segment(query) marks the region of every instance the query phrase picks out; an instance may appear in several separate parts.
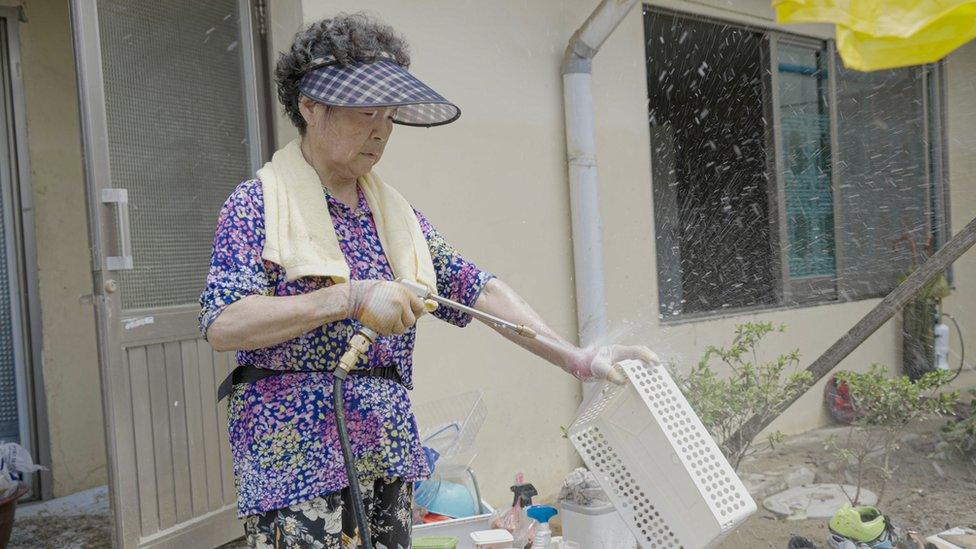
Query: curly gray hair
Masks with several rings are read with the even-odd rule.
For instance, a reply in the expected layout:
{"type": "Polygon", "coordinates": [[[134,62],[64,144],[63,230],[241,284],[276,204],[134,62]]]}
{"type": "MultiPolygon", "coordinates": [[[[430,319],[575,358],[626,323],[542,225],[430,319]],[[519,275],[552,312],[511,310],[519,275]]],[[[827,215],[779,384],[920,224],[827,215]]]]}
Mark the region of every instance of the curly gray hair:
{"type": "Polygon", "coordinates": [[[373,62],[383,51],[393,55],[397,63],[406,68],[410,66],[410,59],[407,42],[392,27],[363,13],[347,14],[341,13],[331,18],[318,21],[296,34],[290,50],[279,55],[274,76],[279,102],[283,105],[285,112],[300,132],[304,133],[306,124],[299,110],[299,83],[312,59],[332,55],[343,65],[359,62],[373,62]]]}

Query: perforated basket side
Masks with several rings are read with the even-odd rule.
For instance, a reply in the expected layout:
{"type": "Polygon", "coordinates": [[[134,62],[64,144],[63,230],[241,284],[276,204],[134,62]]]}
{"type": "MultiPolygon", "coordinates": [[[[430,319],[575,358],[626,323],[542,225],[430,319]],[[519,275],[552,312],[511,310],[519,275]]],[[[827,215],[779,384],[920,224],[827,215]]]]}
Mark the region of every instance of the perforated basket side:
{"type": "Polygon", "coordinates": [[[625,372],[658,422],[701,493],[705,495],[707,504],[724,531],[729,529],[755,511],[756,505],[740,480],[669,374],[663,366],[648,368],[637,362],[623,363],[625,372]]]}
{"type": "Polygon", "coordinates": [[[610,403],[617,398],[622,388],[622,387],[607,383],[600,390],[594,391],[591,397],[584,406],[583,412],[579,414],[572,424],[572,428],[582,428],[591,423],[600,416],[610,403]]]}
{"type": "Polygon", "coordinates": [[[651,502],[644,490],[637,482],[612,446],[608,443],[597,425],[592,425],[582,430],[573,432],[570,438],[589,469],[599,478],[608,479],[610,488],[607,492],[614,506],[631,528],[642,547],[669,549],[684,549],[659,512],[651,502]]]}

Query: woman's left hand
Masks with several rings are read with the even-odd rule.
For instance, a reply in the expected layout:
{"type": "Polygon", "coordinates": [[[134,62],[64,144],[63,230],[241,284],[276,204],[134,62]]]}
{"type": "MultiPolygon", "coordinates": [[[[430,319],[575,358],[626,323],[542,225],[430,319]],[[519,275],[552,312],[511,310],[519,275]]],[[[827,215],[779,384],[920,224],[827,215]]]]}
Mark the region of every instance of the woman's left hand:
{"type": "Polygon", "coordinates": [[[605,379],[621,385],[626,382],[626,378],[622,372],[614,368],[614,365],[624,360],[632,359],[641,361],[648,366],[660,365],[660,360],[656,354],[645,346],[606,345],[593,347],[581,348],[574,353],[565,369],[570,373],[582,381],[600,380],[605,379]]]}

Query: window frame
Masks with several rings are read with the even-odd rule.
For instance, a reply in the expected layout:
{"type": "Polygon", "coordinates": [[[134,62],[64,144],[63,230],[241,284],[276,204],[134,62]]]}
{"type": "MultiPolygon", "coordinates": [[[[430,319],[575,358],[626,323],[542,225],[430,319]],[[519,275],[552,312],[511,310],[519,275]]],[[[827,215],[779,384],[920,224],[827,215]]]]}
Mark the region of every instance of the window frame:
{"type": "MultiPolygon", "coordinates": [[[[668,8],[644,4],[642,12],[735,27],[743,30],[761,33],[766,46],[762,53],[766,71],[764,78],[764,113],[766,117],[766,166],[769,184],[767,188],[770,211],[769,219],[771,234],[772,270],[780,275],[775,277],[776,304],[720,309],[711,311],[665,315],[658,309],[658,316],[662,324],[676,324],[769,311],[800,308],[879,298],[887,293],[861,292],[844,273],[847,258],[843,248],[843,204],[839,199],[841,187],[840,167],[844,156],[839,144],[837,87],[838,77],[838,54],[835,40],[797,34],[770,27],[668,8]],[[780,167],[785,167],[779,92],[779,78],[776,63],[778,48],[782,44],[812,48],[823,52],[827,57],[827,101],[829,117],[830,163],[832,203],[834,218],[834,275],[791,278],[789,273],[785,173],[780,167]]],[[[936,250],[944,245],[951,235],[949,180],[946,126],[946,99],[945,60],[936,63],[918,66],[922,72],[923,106],[926,148],[925,166],[929,183],[927,187],[928,233],[934,235],[936,250]]],[[[953,280],[951,268],[947,273],[951,285],[953,280]]]]}
{"type": "MultiPolygon", "coordinates": [[[[779,71],[776,65],[780,46],[787,45],[805,48],[821,52],[827,56],[827,103],[828,107],[832,198],[837,195],[839,176],[838,164],[835,160],[838,143],[836,102],[835,53],[831,41],[790,34],[774,30],[767,30],[767,92],[769,96],[767,105],[768,119],[772,122],[768,126],[771,136],[768,140],[768,169],[774,184],[770,191],[771,198],[770,211],[776,212],[776,216],[770,216],[776,238],[779,279],[779,289],[778,302],[782,305],[809,305],[837,301],[839,276],[840,223],[834,223],[834,276],[790,277],[788,256],[789,238],[786,202],[785,159],[784,139],[781,113],[779,71]]],[[[832,200],[835,220],[839,219],[839,201],[832,200]]]]}

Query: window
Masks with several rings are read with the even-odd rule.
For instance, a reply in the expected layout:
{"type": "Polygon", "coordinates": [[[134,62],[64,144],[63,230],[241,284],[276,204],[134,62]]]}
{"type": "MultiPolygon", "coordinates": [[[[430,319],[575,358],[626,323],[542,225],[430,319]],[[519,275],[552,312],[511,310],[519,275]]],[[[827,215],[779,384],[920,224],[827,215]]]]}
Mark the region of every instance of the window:
{"type": "Polygon", "coordinates": [[[846,260],[842,264],[841,289],[853,297],[879,296],[890,291],[918,257],[933,232],[930,220],[930,193],[934,189],[929,174],[930,143],[926,131],[927,110],[925,101],[927,80],[924,68],[913,68],[867,73],[846,70],[838,63],[837,105],[838,115],[838,144],[842,153],[839,168],[840,185],[838,195],[842,217],[841,246],[846,260]]]}
{"type": "Polygon", "coordinates": [[[829,43],[645,8],[645,22],[654,214],[660,312],[664,317],[873,297],[888,293],[919,256],[940,222],[933,207],[945,208],[944,200],[937,200],[942,171],[936,167],[939,112],[933,107],[938,66],[863,73],[845,69],[829,43]]]}
{"type": "Polygon", "coordinates": [[[776,274],[772,268],[769,180],[765,169],[768,142],[765,118],[764,65],[765,39],[761,34],[734,27],[670,17],[651,17],[648,21],[648,81],[657,248],[662,309],[667,314],[710,311],[720,308],[776,304],[776,274]]]}
{"type": "Polygon", "coordinates": [[[836,274],[836,251],[834,237],[834,208],[831,166],[831,140],[828,83],[828,57],[822,48],[784,43],[775,46],[776,72],[777,103],[775,115],[779,123],[779,141],[783,211],[782,215],[786,254],[784,292],[795,300],[809,300],[834,294],[833,280],[836,274]]]}

